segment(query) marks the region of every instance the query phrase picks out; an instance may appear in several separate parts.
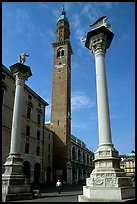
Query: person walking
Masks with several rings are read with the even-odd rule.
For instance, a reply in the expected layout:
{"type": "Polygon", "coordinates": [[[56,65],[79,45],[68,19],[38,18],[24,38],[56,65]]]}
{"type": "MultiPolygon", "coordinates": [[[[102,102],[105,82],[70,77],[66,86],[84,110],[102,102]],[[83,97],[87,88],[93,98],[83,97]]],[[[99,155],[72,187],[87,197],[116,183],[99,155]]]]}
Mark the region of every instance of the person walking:
{"type": "Polygon", "coordinates": [[[61,181],[58,179],[58,181],[56,183],[56,188],[58,193],[60,194],[61,193],[61,189],[62,185],[61,181]]]}

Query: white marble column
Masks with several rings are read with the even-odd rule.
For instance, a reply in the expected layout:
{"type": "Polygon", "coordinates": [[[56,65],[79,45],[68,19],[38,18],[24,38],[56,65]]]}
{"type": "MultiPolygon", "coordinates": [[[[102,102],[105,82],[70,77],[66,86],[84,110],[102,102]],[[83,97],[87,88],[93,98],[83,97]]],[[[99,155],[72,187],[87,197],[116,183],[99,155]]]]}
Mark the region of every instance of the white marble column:
{"type": "MultiPolygon", "coordinates": [[[[108,96],[106,77],[105,58],[106,49],[109,47],[114,35],[110,29],[103,25],[98,27],[88,32],[86,41],[85,46],[92,51],[95,59],[96,79],[97,97],[98,119],[99,146],[97,150],[94,154],[94,159],[95,167],[91,173],[89,178],[86,178],[86,186],[83,186],[83,195],[78,195],[78,202],[102,202],[107,201],[109,202],[126,200],[127,199],[131,199],[135,197],[135,190],[132,186],[132,181],[130,177],[126,177],[125,173],[120,169],[120,158],[118,152],[114,147],[112,142],[109,111],[108,96]]],[[[102,18],[97,21],[98,23],[102,18]]]]}
{"type": "Polygon", "coordinates": [[[101,41],[97,43],[99,44],[93,43],[92,46],[92,50],[94,54],[95,59],[96,77],[97,98],[98,116],[98,122],[99,140],[99,147],[105,147],[112,146],[111,130],[110,123],[109,108],[108,99],[107,84],[106,79],[105,56],[105,52],[107,45],[103,40],[99,40],[101,41]]]}
{"type": "Polygon", "coordinates": [[[15,97],[14,102],[13,117],[12,124],[11,141],[10,154],[20,154],[20,147],[21,131],[21,126],[22,110],[23,101],[24,91],[24,85],[25,81],[24,74],[18,72],[18,73],[15,74],[16,80],[16,84],[15,97]]]}

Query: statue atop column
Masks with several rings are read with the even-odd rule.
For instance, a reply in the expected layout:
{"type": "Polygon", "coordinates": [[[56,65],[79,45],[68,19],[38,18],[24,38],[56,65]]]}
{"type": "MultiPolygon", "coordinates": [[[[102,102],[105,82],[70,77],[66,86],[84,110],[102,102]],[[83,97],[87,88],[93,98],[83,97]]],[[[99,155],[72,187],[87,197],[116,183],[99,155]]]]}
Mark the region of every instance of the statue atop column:
{"type": "Polygon", "coordinates": [[[93,28],[91,29],[95,29],[98,28],[102,26],[104,26],[112,32],[112,28],[110,24],[104,21],[109,18],[107,16],[103,16],[101,17],[94,23],[89,26],[93,28]]]}
{"type": "Polygon", "coordinates": [[[29,54],[23,53],[19,55],[18,58],[18,62],[22,64],[24,64],[26,60],[26,57],[29,57],[29,54]]]}

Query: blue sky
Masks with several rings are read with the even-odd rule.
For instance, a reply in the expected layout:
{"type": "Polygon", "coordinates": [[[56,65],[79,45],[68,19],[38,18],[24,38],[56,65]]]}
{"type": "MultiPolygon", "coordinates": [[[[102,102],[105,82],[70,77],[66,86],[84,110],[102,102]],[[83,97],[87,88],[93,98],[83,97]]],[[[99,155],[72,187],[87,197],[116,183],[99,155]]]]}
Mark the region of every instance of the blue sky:
{"type": "Polygon", "coordinates": [[[108,16],[107,22],[111,24],[114,37],[110,46],[107,50],[105,59],[110,113],[112,141],[119,154],[128,154],[135,149],[135,3],[133,2],[2,2],[2,62],[7,68],[17,62],[18,58],[17,56],[23,52],[30,53],[30,57],[26,59],[26,65],[30,66],[32,71],[33,76],[29,78],[26,84],[45,100],[50,104],[46,109],[46,122],[50,121],[50,115],[52,88],[53,56],[53,52],[52,43],[56,41],[56,24],[61,12],[62,5],[64,5],[67,16],[70,24],[71,38],[71,43],[73,51],[71,66],[72,73],[71,84],[71,101],[72,111],[71,115],[72,119],[72,134],[80,139],[93,151],[97,150],[98,146],[98,131],[97,108],[96,90],[95,63],[93,55],[85,46],[81,41],[81,37],[85,38],[90,29],[89,25],[93,23],[99,18],[104,15],[108,16]]]}

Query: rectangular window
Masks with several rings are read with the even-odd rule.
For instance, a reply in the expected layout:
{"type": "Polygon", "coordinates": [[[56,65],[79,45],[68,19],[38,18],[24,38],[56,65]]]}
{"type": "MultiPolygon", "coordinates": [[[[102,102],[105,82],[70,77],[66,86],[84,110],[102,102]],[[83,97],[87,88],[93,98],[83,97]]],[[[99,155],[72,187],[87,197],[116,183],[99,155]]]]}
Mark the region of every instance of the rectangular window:
{"type": "Polygon", "coordinates": [[[36,146],[36,156],[40,156],[40,147],[38,146],[36,146]]]}
{"type": "Polygon", "coordinates": [[[4,90],[2,88],[2,104],[3,102],[4,94],[4,90]]]}
{"type": "Polygon", "coordinates": [[[59,119],[57,123],[58,125],[59,127],[59,119]]]}
{"type": "Polygon", "coordinates": [[[50,165],[50,155],[48,155],[48,165],[50,165]]]}
{"type": "Polygon", "coordinates": [[[29,143],[25,143],[25,153],[28,154],[29,154],[29,143]]]}
{"type": "Polygon", "coordinates": [[[41,105],[42,104],[38,103],[38,106],[41,107],[41,105]]]}
{"type": "Polygon", "coordinates": [[[49,140],[50,138],[50,132],[49,134],[49,140]]]}
{"type": "Polygon", "coordinates": [[[27,107],[27,118],[30,119],[31,117],[31,108],[29,107],[27,107]]]}
{"type": "Polygon", "coordinates": [[[41,141],[40,140],[40,131],[37,131],[37,140],[41,141]]]}
{"type": "Polygon", "coordinates": [[[41,116],[38,112],[38,115],[37,122],[39,126],[41,121],[41,116]]]}
{"type": "Polygon", "coordinates": [[[51,147],[50,143],[48,146],[48,151],[50,151],[51,147]]]}
{"type": "Polygon", "coordinates": [[[32,97],[32,96],[28,94],[28,99],[30,99],[31,101],[32,97]]]}
{"type": "Polygon", "coordinates": [[[26,126],[26,135],[29,136],[30,136],[30,127],[28,126],[26,126]]]}
{"type": "Polygon", "coordinates": [[[2,79],[5,80],[5,76],[6,77],[2,72],[2,79]]]}

